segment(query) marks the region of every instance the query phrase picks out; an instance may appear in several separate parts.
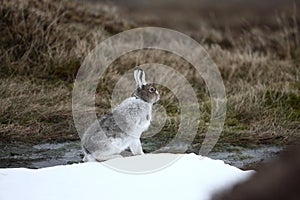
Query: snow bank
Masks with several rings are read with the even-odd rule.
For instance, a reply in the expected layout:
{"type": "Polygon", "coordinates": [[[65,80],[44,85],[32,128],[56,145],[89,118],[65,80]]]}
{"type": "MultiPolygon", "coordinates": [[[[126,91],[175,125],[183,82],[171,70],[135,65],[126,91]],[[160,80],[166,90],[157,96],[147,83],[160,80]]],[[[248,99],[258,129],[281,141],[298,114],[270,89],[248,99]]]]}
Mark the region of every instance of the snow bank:
{"type": "Polygon", "coordinates": [[[250,171],[244,171],[226,164],[222,161],[218,160],[214,160],[192,154],[181,155],[177,160],[164,168],[159,168],[153,171],[149,170],[148,173],[141,173],[141,168],[149,166],[153,169],[158,160],[172,160],[179,155],[169,154],[147,154],[145,155],[116,159],[102,163],[104,164],[94,162],[52,167],[34,170],[21,168],[13,169],[0,169],[0,200],[7,200],[75,200],[79,199],[94,200],[124,200],[128,199],[133,200],[147,199],[156,200],[160,199],[165,200],[172,199],[202,200],[209,199],[213,192],[229,186],[250,176],[254,172],[250,171]],[[125,171],[132,167],[127,173],[112,169],[114,165],[116,166],[121,164],[125,171]]]}

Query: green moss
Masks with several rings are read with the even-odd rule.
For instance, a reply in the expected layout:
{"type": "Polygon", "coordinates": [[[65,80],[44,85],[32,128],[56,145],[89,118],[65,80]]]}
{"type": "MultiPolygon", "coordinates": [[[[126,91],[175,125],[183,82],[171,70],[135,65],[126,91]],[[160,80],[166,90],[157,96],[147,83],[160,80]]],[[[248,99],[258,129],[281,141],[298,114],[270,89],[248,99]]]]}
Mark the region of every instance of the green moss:
{"type": "Polygon", "coordinates": [[[254,156],[242,154],[241,153],[236,155],[238,156],[240,160],[244,160],[254,158],[254,156]]]}
{"type": "Polygon", "coordinates": [[[295,81],[297,82],[293,82],[289,83],[289,86],[293,89],[299,90],[300,92],[300,81],[295,81]]]}
{"type": "Polygon", "coordinates": [[[243,123],[239,121],[236,117],[230,116],[226,118],[225,123],[225,127],[230,130],[233,131],[247,130],[249,129],[249,125],[243,123]]]}
{"type": "Polygon", "coordinates": [[[291,108],[295,110],[296,110],[300,111],[300,95],[294,94],[296,93],[289,93],[286,99],[285,104],[291,108]]]}
{"type": "Polygon", "coordinates": [[[213,152],[220,152],[224,151],[231,152],[238,152],[242,150],[242,147],[234,145],[232,145],[228,143],[217,143],[213,149],[213,152]]]}
{"type": "MultiPolygon", "coordinates": [[[[285,92],[273,90],[268,90],[265,94],[265,106],[276,111],[280,113],[280,112],[283,113],[285,118],[292,121],[299,120],[300,120],[300,95],[293,92],[285,92]]],[[[294,87],[298,87],[297,83],[294,87]]]]}
{"type": "Polygon", "coordinates": [[[227,121],[224,123],[228,126],[237,126],[239,123],[237,119],[233,118],[229,118],[225,120],[227,121]]]}

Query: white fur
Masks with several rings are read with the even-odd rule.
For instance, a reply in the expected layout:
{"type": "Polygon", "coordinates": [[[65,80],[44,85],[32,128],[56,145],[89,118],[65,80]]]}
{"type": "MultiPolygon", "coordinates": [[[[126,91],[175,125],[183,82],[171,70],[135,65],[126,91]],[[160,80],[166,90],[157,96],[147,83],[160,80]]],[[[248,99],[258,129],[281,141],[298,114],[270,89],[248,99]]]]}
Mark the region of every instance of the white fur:
{"type": "Polygon", "coordinates": [[[118,122],[118,119],[126,120],[126,127],[122,127],[122,124],[120,127],[129,135],[136,138],[139,138],[143,132],[149,128],[151,119],[152,117],[152,104],[146,102],[140,99],[138,99],[134,97],[131,97],[126,99],[112,111],[117,122],[118,122]],[[147,114],[149,118],[147,120],[147,114]]]}
{"type": "Polygon", "coordinates": [[[89,128],[83,137],[83,141],[84,145],[88,146],[87,143],[92,141],[98,143],[99,149],[91,153],[92,159],[89,154],[85,154],[85,158],[83,159],[85,162],[89,161],[93,161],[93,158],[99,161],[109,160],[114,158],[121,157],[120,153],[129,147],[133,155],[139,155],[144,154],[142,148],[141,144],[140,139],[141,134],[149,128],[152,115],[152,104],[146,102],[140,99],[132,97],[125,99],[122,103],[112,110],[113,116],[118,125],[125,134],[126,136],[111,138],[103,136],[98,138],[102,138],[98,141],[97,140],[98,133],[99,135],[104,134],[96,131],[92,128],[89,128]]]}
{"type": "Polygon", "coordinates": [[[134,78],[136,82],[136,86],[137,88],[141,88],[143,86],[141,85],[146,85],[147,83],[145,80],[145,73],[144,71],[140,69],[136,69],[134,72],[134,78]]]}
{"type": "MultiPolygon", "coordinates": [[[[121,157],[120,153],[129,147],[133,155],[137,155],[144,154],[140,140],[141,134],[149,128],[152,117],[152,104],[136,97],[131,97],[126,99],[109,113],[98,120],[104,125],[99,130],[98,121],[94,122],[86,131],[82,138],[83,146],[87,151],[84,160],[85,161],[94,160],[87,156],[91,154],[93,158],[98,161],[102,161],[118,157],[121,157]]],[[[136,90],[146,84],[144,71],[140,69],[136,69],[134,72],[134,76],[137,86],[136,90]]],[[[159,94],[156,90],[156,94],[159,95],[159,94]]]]}

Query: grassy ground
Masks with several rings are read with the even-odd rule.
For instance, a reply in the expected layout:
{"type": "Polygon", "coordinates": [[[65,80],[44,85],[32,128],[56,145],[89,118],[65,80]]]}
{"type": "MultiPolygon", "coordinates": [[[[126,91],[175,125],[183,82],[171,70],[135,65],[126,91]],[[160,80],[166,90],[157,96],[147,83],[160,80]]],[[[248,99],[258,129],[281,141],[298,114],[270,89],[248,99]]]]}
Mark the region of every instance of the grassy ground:
{"type": "Polygon", "coordinates": [[[71,93],[76,72],[85,56],[99,42],[113,34],[134,27],[118,17],[115,7],[102,4],[77,3],[73,1],[16,1],[4,1],[0,2],[0,67],[1,80],[0,85],[0,130],[1,140],[8,142],[19,140],[31,142],[40,142],[44,140],[62,140],[78,138],[73,124],[71,112],[71,93]]]}
{"type": "MultiPolygon", "coordinates": [[[[205,2],[201,7],[193,6],[193,9],[174,5],[169,11],[160,12],[153,2],[152,6],[135,8],[127,7],[119,8],[109,4],[99,3],[95,4],[72,1],[55,1],[45,0],[37,2],[33,0],[25,1],[5,0],[0,2],[0,108],[0,141],[7,143],[21,141],[35,143],[46,141],[78,140],[71,113],[71,93],[76,72],[87,53],[104,39],[116,33],[139,26],[156,25],[180,30],[194,38],[204,46],[220,69],[227,92],[228,108],[225,128],[217,148],[233,145],[248,146],[260,144],[281,144],[294,141],[300,138],[300,56],[299,16],[297,3],[276,7],[236,4],[228,4],[224,7],[205,2]],[[179,11],[188,12],[186,16],[179,11]],[[131,14],[126,9],[134,10],[131,14]]],[[[142,51],[129,53],[126,57],[121,57],[114,62],[99,86],[96,103],[100,115],[110,110],[110,96],[114,85],[123,72],[137,65],[150,62],[158,62],[171,66],[186,76],[196,92],[199,99],[202,116],[195,144],[203,140],[210,115],[210,101],[203,81],[193,73],[192,67],[179,57],[158,51],[142,51]]],[[[161,88],[162,96],[161,103],[166,109],[170,119],[160,133],[151,139],[162,145],[172,138],[177,129],[179,118],[178,103],[170,91],[161,88]]],[[[168,5],[161,5],[161,9],[168,5]]]]}

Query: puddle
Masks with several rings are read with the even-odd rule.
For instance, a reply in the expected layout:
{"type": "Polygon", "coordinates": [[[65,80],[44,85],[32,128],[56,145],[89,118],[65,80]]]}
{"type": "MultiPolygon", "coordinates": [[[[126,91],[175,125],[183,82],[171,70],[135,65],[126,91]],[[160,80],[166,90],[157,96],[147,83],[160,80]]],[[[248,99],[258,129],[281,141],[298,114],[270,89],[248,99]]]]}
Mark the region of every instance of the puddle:
{"type": "Polygon", "coordinates": [[[36,168],[50,167],[51,166],[62,165],[81,162],[82,158],[82,154],[80,142],[76,141],[77,142],[71,142],[57,143],[53,144],[51,143],[47,143],[31,146],[21,143],[17,143],[12,145],[8,145],[0,144],[1,149],[0,150],[0,168],[13,168],[17,167],[36,168]]]}
{"type": "Polygon", "coordinates": [[[36,168],[51,167],[49,166],[64,165],[74,163],[80,163],[82,159],[82,155],[81,146],[80,142],[67,142],[65,143],[61,143],[53,144],[49,143],[41,144],[33,146],[33,148],[40,150],[48,151],[49,155],[48,159],[43,159],[31,162],[31,167],[36,168]]]}
{"type": "Polygon", "coordinates": [[[235,166],[239,168],[246,168],[250,165],[254,163],[262,163],[267,162],[277,157],[280,151],[284,150],[283,149],[282,147],[265,145],[264,146],[260,146],[255,148],[256,149],[250,149],[239,147],[235,147],[235,150],[218,152],[212,152],[207,156],[213,159],[218,159],[222,160],[226,163],[235,166]]]}
{"type": "MultiPolygon", "coordinates": [[[[59,165],[64,165],[73,163],[77,163],[81,162],[82,158],[82,153],[81,148],[80,141],[72,141],[74,142],[54,143],[48,143],[40,144],[32,146],[28,146],[28,144],[20,143],[16,143],[11,145],[0,143],[0,168],[14,168],[18,167],[35,168],[41,168],[59,165]]],[[[207,156],[213,159],[219,159],[224,161],[227,163],[240,168],[246,168],[244,167],[253,163],[259,163],[267,161],[275,158],[282,149],[282,147],[272,146],[261,146],[254,149],[250,149],[239,147],[235,147],[228,151],[216,152],[212,152],[207,156]]],[[[146,153],[155,150],[155,146],[151,143],[144,143],[143,145],[146,153]]]]}

